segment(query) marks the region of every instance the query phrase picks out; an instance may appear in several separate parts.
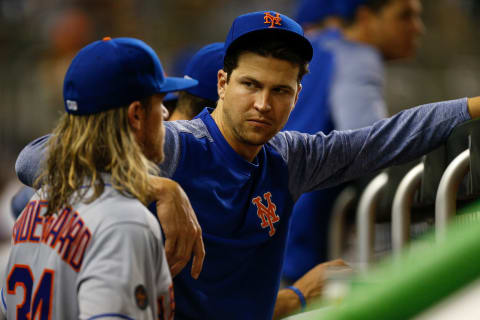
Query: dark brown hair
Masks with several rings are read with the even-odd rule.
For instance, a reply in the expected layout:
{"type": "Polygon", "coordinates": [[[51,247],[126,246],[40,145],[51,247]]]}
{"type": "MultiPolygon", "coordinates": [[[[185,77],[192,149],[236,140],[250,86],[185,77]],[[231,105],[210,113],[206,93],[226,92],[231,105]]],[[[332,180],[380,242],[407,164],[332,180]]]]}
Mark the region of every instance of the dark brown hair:
{"type": "Polygon", "coordinates": [[[303,50],[304,46],[300,42],[297,36],[292,36],[285,32],[275,32],[271,29],[266,31],[259,31],[243,36],[234,42],[228,49],[225,55],[224,62],[224,70],[227,74],[227,81],[229,81],[231,73],[238,65],[238,61],[241,54],[248,52],[254,53],[266,57],[271,57],[287,61],[299,67],[298,82],[302,80],[303,76],[308,73],[308,61],[309,63],[308,53],[303,50]]]}
{"type": "Polygon", "coordinates": [[[216,107],[216,101],[214,101],[197,96],[191,94],[186,91],[180,91],[178,100],[176,108],[183,114],[192,119],[202,111],[205,107],[214,108],[216,107]]]}
{"type": "Polygon", "coordinates": [[[363,6],[376,13],[377,13],[381,10],[388,4],[395,0],[366,0],[360,4],[350,16],[344,17],[345,25],[348,26],[352,25],[355,22],[356,16],[357,9],[363,6]]]}

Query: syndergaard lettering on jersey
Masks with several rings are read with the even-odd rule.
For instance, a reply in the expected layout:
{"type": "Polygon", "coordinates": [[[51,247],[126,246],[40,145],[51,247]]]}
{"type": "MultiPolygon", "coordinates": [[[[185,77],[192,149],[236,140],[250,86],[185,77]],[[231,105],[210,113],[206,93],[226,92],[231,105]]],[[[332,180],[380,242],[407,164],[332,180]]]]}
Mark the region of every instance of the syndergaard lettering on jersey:
{"type": "Polygon", "coordinates": [[[72,267],[77,272],[79,271],[82,263],[86,248],[91,238],[91,233],[77,212],[72,212],[72,208],[68,207],[60,211],[57,215],[47,217],[43,216],[48,205],[46,201],[34,200],[28,203],[20,217],[15,224],[13,230],[12,237],[14,245],[25,242],[34,243],[42,243],[48,245],[60,255],[64,261],[72,267]]]}
{"type": "Polygon", "coordinates": [[[257,206],[257,215],[261,220],[261,228],[265,228],[269,227],[269,236],[271,237],[275,234],[276,230],[275,231],[274,223],[280,221],[280,217],[276,213],[276,205],[272,202],[271,197],[272,197],[271,192],[264,193],[264,197],[267,201],[267,207],[262,202],[262,197],[258,196],[252,199],[252,203],[257,206]]]}

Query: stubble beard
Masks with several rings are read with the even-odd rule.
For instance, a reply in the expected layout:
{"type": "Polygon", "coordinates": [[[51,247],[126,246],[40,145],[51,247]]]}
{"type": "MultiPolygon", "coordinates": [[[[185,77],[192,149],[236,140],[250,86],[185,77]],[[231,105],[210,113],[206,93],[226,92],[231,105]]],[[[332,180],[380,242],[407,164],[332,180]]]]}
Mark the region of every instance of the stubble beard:
{"type": "Polygon", "coordinates": [[[262,146],[267,142],[269,141],[271,137],[269,137],[260,141],[255,141],[249,138],[248,137],[248,130],[246,127],[245,120],[241,120],[237,126],[228,112],[225,113],[225,118],[227,126],[231,129],[232,134],[236,140],[243,144],[251,146],[256,146],[254,147],[262,146]]]}

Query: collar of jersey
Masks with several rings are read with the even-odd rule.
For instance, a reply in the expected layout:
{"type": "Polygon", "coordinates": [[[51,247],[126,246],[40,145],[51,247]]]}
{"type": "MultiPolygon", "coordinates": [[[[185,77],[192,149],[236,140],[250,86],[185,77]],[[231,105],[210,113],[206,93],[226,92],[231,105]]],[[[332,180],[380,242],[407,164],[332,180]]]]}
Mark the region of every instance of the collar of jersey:
{"type": "MultiPolygon", "coordinates": [[[[101,172],[100,175],[102,177],[105,187],[110,187],[112,186],[111,181],[111,175],[108,173],[101,172]]],[[[84,183],[80,188],[81,189],[90,188],[90,184],[91,178],[85,178],[84,183]]]]}
{"type": "MultiPolygon", "coordinates": [[[[250,176],[259,166],[258,154],[252,162],[250,162],[241,157],[228,143],[219,129],[215,122],[210,113],[213,112],[213,108],[206,108],[196,117],[202,119],[206,126],[209,132],[213,138],[216,145],[218,146],[219,152],[223,158],[227,161],[228,165],[236,170],[238,170],[243,173],[250,176]]],[[[260,152],[259,155],[264,153],[260,152]]]]}

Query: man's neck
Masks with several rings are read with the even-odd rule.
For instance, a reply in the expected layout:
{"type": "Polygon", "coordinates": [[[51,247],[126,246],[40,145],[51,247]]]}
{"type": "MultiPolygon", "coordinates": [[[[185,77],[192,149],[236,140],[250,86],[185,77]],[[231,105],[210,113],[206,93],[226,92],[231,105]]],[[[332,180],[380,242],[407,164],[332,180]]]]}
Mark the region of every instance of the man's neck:
{"type": "Polygon", "coordinates": [[[168,120],[170,121],[181,120],[192,120],[188,116],[177,109],[175,109],[171,115],[168,120]]]}
{"type": "Polygon", "coordinates": [[[248,161],[252,162],[260,151],[263,146],[257,146],[249,145],[245,143],[240,141],[236,138],[232,129],[226,123],[224,118],[223,107],[224,107],[220,100],[215,110],[211,114],[212,117],[220,131],[223,136],[233,150],[243,158],[248,161]]]}

